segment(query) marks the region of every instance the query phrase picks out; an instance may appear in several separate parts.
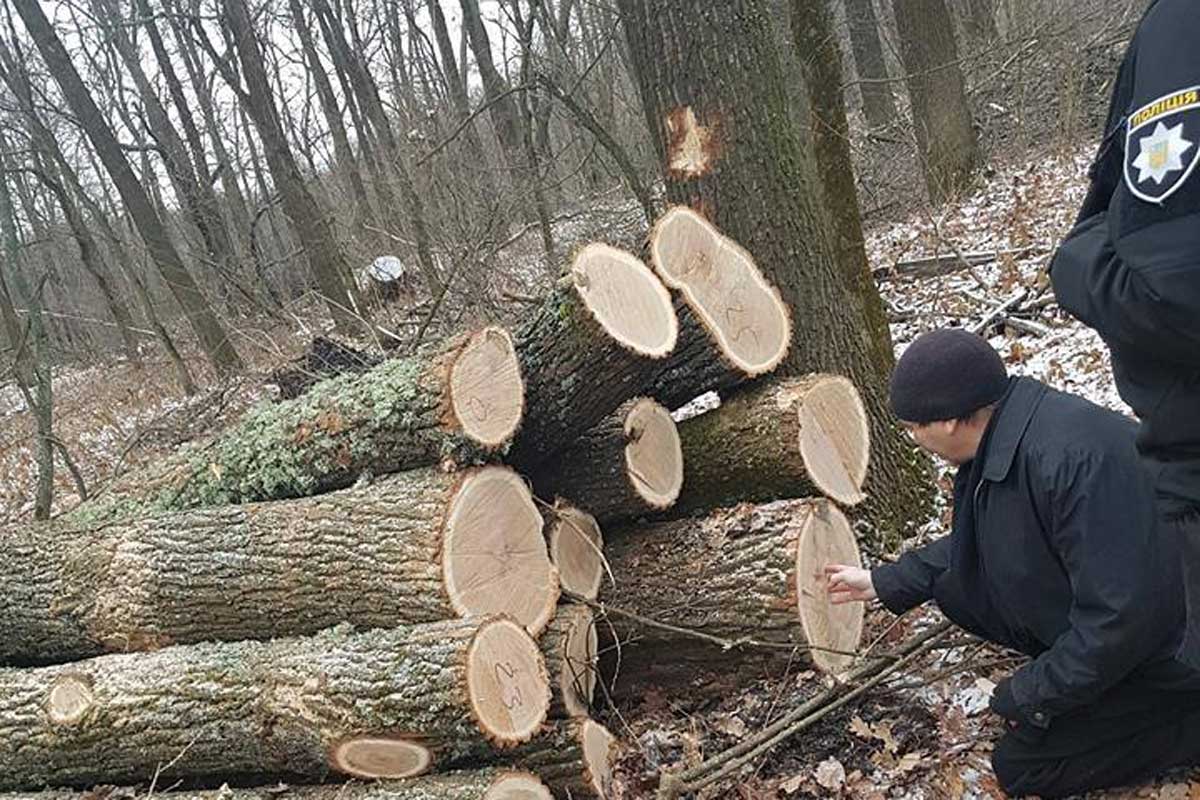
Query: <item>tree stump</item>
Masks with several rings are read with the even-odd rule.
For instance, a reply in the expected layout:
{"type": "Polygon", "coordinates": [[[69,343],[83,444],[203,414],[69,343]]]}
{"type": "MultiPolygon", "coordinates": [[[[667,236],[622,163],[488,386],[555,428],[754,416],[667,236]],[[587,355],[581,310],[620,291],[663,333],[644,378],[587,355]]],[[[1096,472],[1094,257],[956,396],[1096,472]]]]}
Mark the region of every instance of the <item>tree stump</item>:
{"type": "Polygon", "coordinates": [[[593,615],[588,606],[580,604],[565,604],[560,606],[557,613],[540,638],[539,643],[546,661],[552,693],[550,717],[588,717],[596,681],[596,665],[598,649],[598,638],[593,615]]]}
{"type": "Polygon", "coordinates": [[[651,262],[665,284],[680,293],[684,306],[679,312],[681,326],[679,347],[664,363],[662,372],[645,392],[674,410],[709,390],[720,392],[775,369],[787,353],[791,336],[790,314],[778,292],[763,275],[748,252],[719,231],[699,213],[685,206],[674,206],[661,216],[651,232],[649,246],[651,262]]]}
{"type": "Polygon", "coordinates": [[[508,332],[491,327],[452,339],[424,355],[388,361],[365,373],[326,380],[295,400],[255,407],[238,423],[209,443],[190,446],[151,466],[122,477],[106,493],[74,509],[69,518],[79,521],[125,519],[157,512],[307,496],[349,486],[364,472],[377,475],[445,462],[461,466],[493,460],[513,435],[522,418],[523,390],[520,367],[508,332]]]}
{"type": "Polygon", "coordinates": [[[602,605],[613,608],[607,619],[622,641],[622,673],[636,669],[626,663],[640,651],[651,661],[670,662],[680,650],[698,646],[710,661],[739,655],[745,640],[755,640],[778,652],[789,653],[792,647],[806,649],[816,667],[835,674],[850,667],[861,636],[863,613],[862,604],[832,605],[828,600],[823,566],[828,563],[861,564],[852,529],[840,511],[828,500],[790,500],[755,506],[747,504],[715,511],[707,517],[663,522],[626,529],[611,537],[606,551],[617,583],[601,592],[602,605]],[[627,612],[722,640],[727,649],[713,642],[702,643],[680,631],[647,626],[620,612],[627,612]]]}
{"type": "Polygon", "coordinates": [[[824,495],[847,507],[864,500],[862,488],[867,475],[870,447],[868,416],[852,382],[839,376],[817,374],[794,379],[774,381],[739,392],[716,409],[681,422],[679,430],[683,456],[685,490],[671,511],[673,515],[745,501],[756,501],[824,495]]]}
{"type": "Polygon", "coordinates": [[[551,563],[557,568],[562,592],[570,596],[591,601],[597,598],[605,573],[602,532],[595,518],[583,511],[560,500],[556,502],[546,521],[546,535],[551,563]]]}
{"type": "Polygon", "coordinates": [[[293,501],[197,510],[108,524],[82,530],[61,526],[14,528],[5,532],[5,558],[0,559],[0,583],[6,586],[5,611],[0,616],[0,663],[53,663],[114,651],[147,650],[178,643],[304,635],[344,621],[365,628],[433,621],[461,616],[507,613],[536,635],[554,614],[559,589],[542,532],[542,519],[522,478],[506,468],[493,466],[448,475],[432,468],[390,476],[374,485],[293,501]]]}
{"type": "Polygon", "coordinates": [[[109,655],[61,666],[32,669],[0,669],[0,789],[143,782],[158,772],[159,779],[245,774],[320,779],[330,772],[362,778],[396,778],[417,775],[453,760],[494,758],[494,750],[524,743],[540,729],[549,705],[549,687],[543,660],[535,642],[515,621],[490,617],[355,633],[345,625],[308,638],[179,646],[147,654],[109,655]]]}
{"type": "Polygon", "coordinates": [[[536,472],[533,481],[537,493],[545,497],[562,497],[572,504],[586,509],[603,525],[671,507],[679,495],[684,480],[684,466],[676,425],[667,409],[653,400],[644,397],[629,400],[536,472]]]}
{"type": "Polygon", "coordinates": [[[632,254],[603,244],[588,244],[575,254],[563,287],[555,292],[516,333],[516,349],[527,385],[525,418],[508,454],[507,461],[527,473],[595,425],[641,389],[661,368],[661,360],[675,348],[678,326],[670,296],[654,273],[632,254]]]}

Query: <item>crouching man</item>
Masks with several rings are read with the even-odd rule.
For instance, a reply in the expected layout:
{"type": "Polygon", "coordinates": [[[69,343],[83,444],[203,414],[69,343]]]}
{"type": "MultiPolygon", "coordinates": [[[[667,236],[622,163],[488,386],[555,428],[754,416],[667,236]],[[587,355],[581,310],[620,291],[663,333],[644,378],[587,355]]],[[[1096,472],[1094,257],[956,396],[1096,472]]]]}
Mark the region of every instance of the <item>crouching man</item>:
{"type": "Polygon", "coordinates": [[[1006,731],[994,748],[992,761],[999,783],[1009,795],[1055,797],[1134,782],[1178,765],[1200,763],[1200,674],[1175,659],[1184,628],[1184,594],[1176,539],[1157,530],[1153,484],[1139,463],[1135,446],[1136,424],[1120,415],[1027,378],[1009,378],[1002,360],[984,339],[961,330],[941,330],[919,337],[900,358],[891,381],[891,408],[920,446],[956,465],[952,533],[871,571],[839,565],[826,566],[833,603],[878,599],[896,615],[932,599],[954,623],[982,638],[1028,654],[1032,659],[997,686],[990,707],[1005,720],[1006,731]]]}

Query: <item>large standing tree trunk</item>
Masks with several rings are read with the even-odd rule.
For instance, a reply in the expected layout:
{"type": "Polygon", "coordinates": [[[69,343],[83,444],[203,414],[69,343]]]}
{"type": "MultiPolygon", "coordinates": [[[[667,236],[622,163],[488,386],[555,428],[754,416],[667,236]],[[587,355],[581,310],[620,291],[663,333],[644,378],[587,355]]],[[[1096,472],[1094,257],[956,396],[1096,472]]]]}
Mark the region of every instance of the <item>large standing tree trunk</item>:
{"type": "Polygon", "coordinates": [[[0,564],[0,578],[10,588],[0,626],[0,663],[47,664],[115,652],[157,649],[174,644],[305,635],[344,622],[362,629],[441,620],[470,615],[507,614],[537,635],[554,613],[559,591],[542,533],[542,519],[522,479],[508,469],[491,467],[448,475],[434,468],[392,475],[377,485],[293,501],[243,505],[160,515],[96,526],[20,526],[5,532],[6,556],[0,564]]]}
{"type": "Polygon", "coordinates": [[[895,4],[895,14],[911,104],[916,145],[931,203],[940,204],[953,198],[967,188],[971,180],[979,155],[971,111],[966,98],[953,23],[944,0],[906,0],[895,4]]]}
{"type": "Polygon", "coordinates": [[[886,535],[926,518],[931,497],[925,463],[892,419],[885,399],[893,355],[887,322],[870,311],[879,303],[869,276],[851,281],[839,259],[812,150],[788,109],[771,31],[760,0],[706,4],[690,0],[619,0],[620,7],[649,125],[663,166],[669,200],[699,209],[725,234],[746,247],[792,310],[792,348],[779,369],[786,376],[820,371],[846,374],[861,391],[871,416],[875,463],[867,491],[875,499],[870,518],[886,535]]]}
{"type": "MultiPolygon", "coordinates": [[[[244,0],[228,0],[222,4],[223,18],[231,29],[247,86],[244,104],[258,131],[275,188],[281,195],[284,210],[304,247],[315,278],[337,327],[344,331],[356,330],[357,324],[344,280],[350,275],[350,269],[328,211],[322,208],[305,184],[284,133],[264,64],[261,50],[244,0]]],[[[227,75],[232,87],[240,87],[234,75],[227,75]]]]}
{"type": "Polygon", "coordinates": [[[962,17],[963,28],[967,36],[967,41],[982,45],[993,40],[998,36],[998,30],[995,9],[993,0],[959,0],[959,11],[962,17]]]}
{"type": "Polygon", "coordinates": [[[855,67],[866,120],[869,127],[879,128],[889,126],[896,117],[896,108],[888,76],[877,17],[872,0],[844,0],[855,67]]]}
{"type": "Polygon", "coordinates": [[[83,127],[115,185],[130,216],[142,237],[168,288],[181,307],[188,322],[195,332],[208,359],[219,375],[242,370],[243,364],[225,330],[184,265],[145,189],[134,173],[120,146],[39,4],[36,0],[15,0],[14,4],[26,27],[63,92],[66,101],[83,127]]]}
{"type": "Polygon", "coordinates": [[[147,654],[111,655],[55,667],[0,670],[0,789],[18,789],[144,781],[156,774],[160,779],[251,774],[322,779],[332,772],[358,777],[407,777],[452,760],[476,759],[529,740],[546,717],[550,697],[544,662],[535,642],[514,621],[491,617],[356,633],[336,627],[309,638],[181,646],[147,654]]]}
{"type": "Polygon", "coordinates": [[[483,23],[478,0],[460,0],[463,16],[463,26],[467,33],[481,78],[485,97],[490,106],[489,112],[509,168],[515,172],[523,172],[528,165],[524,154],[520,112],[512,95],[505,95],[509,88],[495,66],[489,37],[483,23]]]}

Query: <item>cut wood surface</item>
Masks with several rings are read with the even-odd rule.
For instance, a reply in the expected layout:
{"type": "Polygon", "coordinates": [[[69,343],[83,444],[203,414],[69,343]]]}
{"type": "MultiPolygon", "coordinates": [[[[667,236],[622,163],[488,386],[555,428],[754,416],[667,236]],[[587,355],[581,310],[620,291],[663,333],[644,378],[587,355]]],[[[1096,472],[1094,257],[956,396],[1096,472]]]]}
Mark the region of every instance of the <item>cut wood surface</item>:
{"type": "Polygon", "coordinates": [[[679,495],[685,477],[677,426],[666,408],[652,399],[642,397],[629,400],[567,448],[542,465],[533,478],[535,492],[544,497],[560,497],[592,514],[602,525],[671,507],[679,495]]]}
{"type": "Polygon", "coordinates": [[[678,323],[669,293],[651,270],[631,253],[594,242],[578,250],[564,279],[566,285],[555,291],[516,333],[516,347],[526,385],[526,416],[508,454],[508,461],[526,472],[563,448],[638,392],[661,368],[661,362],[676,346],[678,323]]]}
{"type": "Polygon", "coordinates": [[[868,417],[860,397],[850,380],[840,376],[816,374],[798,378],[773,381],[737,392],[716,409],[679,423],[679,434],[683,451],[684,490],[671,513],[676,514],[740,502],[825,495],[846,506],[862,502],[870,452],[868,417]]]}
{"type": "Polygon", "coordinates": [[[663,371],[644,392],[673,409],[710,390],[721,391],[775,369],[787,353],[791,337],[791,323],[787,306],[744,248],[721,233],[699,213],[685,206],[674,206],[659,218],[651,233],[649,246],[652,265],[665,284],[679,292],[687,310],[679,312],[681,326],[679,348],[665,361],[663,371]]]}
{"type": "Polygon", "coordinates": [[[545,658],[552,691],[550,717],[584,717],[588,716],[597,677],[596,672],[598,641],[594,617],[588,606],[580,604],[565,604],[560,606],[557,613],[540,638],[539,643],[545,658]]]}
{"type": "Polygon", "coordinates": [[[426,469],[385,477],[373,485],[297,500],[181,512],[78,529],[67,526],[18,526],[3,532],[5,557],[0,560],[0,584],[5,585],[5,611],[0,616],[0,663],[54,663],[103,653],[153,649],[176,643],[302,635],[345,621],[366,629],[477,614],[508,613],[536,635],[554,613],[559,589],[542,532],[543,521],[522,479],[506,467],[490,466],[452,474],[426,469]]]}
{"type": "Polygon", "coordinates": [[[535,642],[517,623],[499,617],[354,633],[344,626],[310,637],[257,642],[186,645],[146,654],[112,655],[55,667],[0,670],[0,789],[144,782],[158,774],[159,781],[183,777],[246,774],[321,779],[330,772],[365,778],[393,778],[419,774],[451,760],[491,758],[494,750],[525,742],[539,730],[549,706],[549,688],[544,662],[535,642]]]}
{"type": "Polygon", "coordinates": [[[132,787],[96,787],[87,791],[54,790],[0,793],[0,800],[136,800],[157,797],[163,800],[552,800],[552,795],[544,783],[530,772],[489,768],[470,772],[458,772],[368,783],[345,783],[303,786],[281,785],[259,788],[233,789],[227,786],[208,791],[158,791],[152,794],[132,787]]]}
{"type": "Polygon", "coordinates": [[[615,738],[602,724],[590,719],[576,719],[554,723],[544,727],[541,733],[529,742],[518,747],[504,759],[536,774],[553,790],[556,797],[571,800],[603,800],[611,795],[612,769],[615,758],[615,738]]]}
{"type": "MultiPolygon", "coordinates": [[[[695,641],[682,632],[644,625],[620,612],[630,613],[730,642],[749,640],[776,645],[811,646],[812,663],[826,671],[841,672],[853,663],[852,653],[860,643],[863,615],[862,604],[831,605],[822,568],[826,563],[861,564],[852,529],[843,514],[828,500],[786,500],[758,506],[745,505],[717,510],[708,516],[632,527],[610,536],[606,552],[617,583],[602,590],[601,603],[614,609],[599,629],[603,634],[609,622],[624,643],[623,655],[637,647],[668,661],[673,657],[673,645],[695,641]]],[[[737,649],[726,654],[715,644],[709,648],[713,659],[740,655],[737,649]]]]}
{"type": "Polygon", "coordinates": [[[585,600],[596,600],[605,575],[603,551],[603,538],[601,528],[593,516],[561,500],[555,502],[553,509],[547,514],[546,534],[551,562],[557,567],[562,593],[585,600]]]}
{"type": "Polygon", "coordinates": [[[491,327],[452,339],[420,356],[387,361],[370,371],[323,381],[297,400],[259,406],[210,442],[189,446],[159,462],[121,477],[104,493],[74,510],[70,517],[79,521],[134,517],[154,512],[307,496],[351,485],[364,471],[376,475],[446,462],[461,466],[493,460],[510,439],[522,418],[524,395],[520,369],[510,336],[503,328],[491,327]]]}

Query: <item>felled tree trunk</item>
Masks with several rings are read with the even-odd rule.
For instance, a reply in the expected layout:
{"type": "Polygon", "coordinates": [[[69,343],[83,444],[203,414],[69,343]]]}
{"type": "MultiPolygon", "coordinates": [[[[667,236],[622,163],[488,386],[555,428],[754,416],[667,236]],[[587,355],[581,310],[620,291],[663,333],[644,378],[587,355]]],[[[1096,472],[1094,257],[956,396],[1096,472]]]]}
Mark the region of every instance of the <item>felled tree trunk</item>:
{"type": "Polygon", "coordinates": [[[364,374],[337,378],[318,385],[294,401],[259,406],[213,442],[187,448],[151,466],[121,478],[107,493],[71,512],[72,520],[129,518],[155,512],[307,496],[351,485],[362,472],[381,474],[449,461],[461,466],[490,460],[509,440],[522,417],[523,400],[521,374],[509,335],[501,328],[492,327],[452,339],[426,355],[386,362],[364,374]]]}
{"type": "Polygon", "coordinates": [[[678,432],[668,410],[654,400],[642,397],[629,400],[537,471],[533,480],[536,492],[545,497],[561,497],[578,507],[585,508],[603,524],[669,508],[679,495],[684,475],[678,432]]]}
{"type": "Polygon", "coordinates": [[[544,663],[535,642],[512,620],[491,618],[448,622],[355,634],[338,627],[309,638],[182,646],[148,654],[113,655],[45,669],[0,669],[0,789],[31,789],[48,785],[75,786],[211,775],[244,774],[321,778],[330,772],[365,778],[394,778],[420,774],[451,759],[490,758],[495,750],[528,741],[545,719],[550,696],[544,663]]]}
{"type": "Polygon", "coordinates": [[[346,621],[361,629],[505,612],[536,635],[554,613],[559,588],[542,533],[542,519],[522,478],[506,468],[493,466],[451,475],[430,468],[389,477],[376,484],[301,500],[179,512],[81,530],[67,527],[16,528],[5,532],[0,584],[5,585],[5,611],[0,616],[0,663],[53,663],[110,652],[155,649],[171,644],[215,640],[261,639],[310,633],[346,621]]]}
{"type": "Polygon", "coordinates": [[[526,473],[548,459],[640,391],[661,366],[659,361],[675,348],[678,324],[669,294],[649,268],[628,252],[600,244],[589,244],[576,253],[565,279],[567,286],[555,291],[514,336],[526,387],[525,418],[506,459],[526,473]]]}
{"type": "MultiPolygon", "coordinates": [[[[756,506],[743,505],[716,511],[707,517],[672,521],[625,530],[610,539],[606,552],[617,583],[601,593],[602,604],[613,609],[601,631],[610,623],[618,636],[631,642],[623,648],[623,660],[636,648],[669,662],[677,646],[696,643],[681,631],[647,626],[626,615],[630,613],[736,644],[749,640],[775,646],[807,648],[815,666],[836,673],[849,666],[861,635],[863,612],[861,604],[830,605],[822,566],[831,563],[859,565],[860,559],[852,528],[834,505],[824,500],[791,500],[756,506]]],[[[740,647],[723,648],[714,642],[705,649],[712,660],[739,654],[740,647]]]]}
{"type": "Polygon", "coordinates": [[[601,530],[595,518],[583,511],[560,500],[547,515],[545,527],[547,543],[551,562],[557,569],[563,594],[585,600],[596,600],[605,573],[603,551],[603,538],[601,530]]]}
{"type": "MultiPolygon", "coordinates": [[[[305,786],[287,786],[285,796],[290,800],[552,800],[552,795],[544,783],[534,775],[526,772],[490,768],[471,772],[459,772],[410,778],[400,781],[383,781],[371,783],[345,783],[305,786]]],[[[120,800],[139,797],[142,793],[135,788],[97,787],[86,791],[49,790],[38,792],[0,794],[0,800],[120,800]]],[[[231,789],[226,786],[218,790],[200,791],[171,791],[164,796],[170,800],[261,800],[270,793],[260,789],[231,789]]]]}
{"type": "Polygon", "coordinates": [[[563,604],[538,641],[546,661],[552,694],[550,717],[587,717],[597,678],[596,671],[598,640],[593,614],[588,606],[580,604],[563,604]]]}
{"type": "Polygon", "coordinates": [[[538,736],[505,756],[506,760],[535,773],[552,789],[556,797],[574,800],[603,800],[609,796],[612,780],[612,768],[614,757],[614,738],[604,726],[590,719],[575,719],[546,726],[538,736]]]}
{"type": "Polygon", "coordinates": [[[787,307],[746,250],[720,232],[700,214],[685,206],[674,206],[657,221],[651,233],[649,247],[652,265],[667,286],[678,291],[683,304],[678,313],[681,322],[679,347],[663,362],[663,371],[645,392],[673,410],[709,390],[721,392],[756,376],[772,371],[786,355],[792,331],[787,307]]]}
{"type": "Polygon", "coordinates": [[[670,513],[679,514],[742,502],[825,495],[844,505],[855,505],[864,499],[863,489],[870,453],[868,416],[851,381],[837,376],[819,374],[768,383],[734,395],[717,409],[684,421],[679,427],[683,456],[685,490],[670,513]]]}

